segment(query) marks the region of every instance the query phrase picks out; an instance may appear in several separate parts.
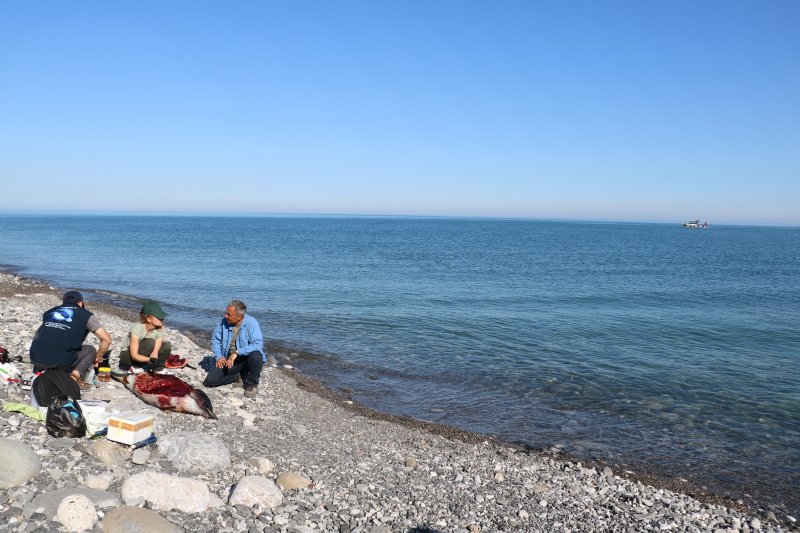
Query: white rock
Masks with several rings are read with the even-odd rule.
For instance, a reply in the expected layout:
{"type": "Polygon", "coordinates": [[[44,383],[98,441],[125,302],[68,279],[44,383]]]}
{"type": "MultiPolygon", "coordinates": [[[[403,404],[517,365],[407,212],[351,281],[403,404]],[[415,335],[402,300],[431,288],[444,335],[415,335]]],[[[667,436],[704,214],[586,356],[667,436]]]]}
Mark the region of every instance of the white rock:
{"type": "Polygon", "coordinates": [[[90,488],[101,491],[106,491],[110,485],[113,479],[113,475],[109,472],[97,475],[87,475],[85,485],[90,488]]]}
{"type": "Polygon", "coordinates": [[[249,460],[250,465],[251,465],[261,474],[265,474],[271,472],[275,468],[275,464],[270,460],[266,458],[262,457],[254,457],[249,460]]]}
{"type": "Polygon", "coordinates": [[[156,505],[163,510],[178,509],[184,512],[202,512],[212,505],[213,501],[207,484],[203,481],[164,474],[151,471],[146,471],[133,476],[124,483],[121,493],[123,501],[129,505],[141,498],[156,505]]]}
{"type": "Polygon", "coordinates": [[[230,454],[226,445],[219,438],[199,432],[180,432],[168,434],[160,438],[158,445],[159,452],[172,462],[176,469],[181,472],[215,472],[228,469],[230,465],[230,454]]]}
{"type": "Polygon", "coordinates": [[[239,480],[231,494],[229,501],[229,505],[233,506],[238,505],[244,505],[250,507],[257,505],[268,508],[273,509],[278,506],[283,502],[283,494],[273,481],[264,477],[256,476],[246,476],[239,480]]]}
{"type": "Polygon", "coordinates": [[[65,527],[69,532],[79,532],[92,529],[97,515],[92,501],[87,497],[81,494],[73,494],[64,498],[59,505],[57,512],[57,518],[65,527]]]}
{"type": "Polygon", "coordinates": [[[242,399],[235,397],[229,397],[228,402],[234,407],[240,407],[244,405],[244,401],[242,399]]]}

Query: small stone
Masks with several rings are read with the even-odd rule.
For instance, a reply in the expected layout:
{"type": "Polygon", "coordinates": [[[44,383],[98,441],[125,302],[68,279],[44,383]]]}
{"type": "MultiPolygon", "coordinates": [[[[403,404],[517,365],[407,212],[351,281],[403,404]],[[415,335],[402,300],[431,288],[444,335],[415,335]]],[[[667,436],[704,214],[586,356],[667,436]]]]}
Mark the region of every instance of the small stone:
{"type": "Polygon", "coordinates": [[[498,482],[503,482],[505,479],[504,475],[502,474],[503,473],[497,472],[494,477],[495,481],[498,482]]]}
{"type": "Polygon", "coordinates": [[[548,503],[545,499],[543,499],[538,502],[538,503],[540,507],[547,507],[548,503]]]}
{"type": "Polygon", "coordinates": [[[405,463],[405,467],[413,469],[417,467],[417,461],[414,457],[410,457],[406,459],[405,463]]]}
{"type": "Polygon", "coordinates": [[[113,475],[109,472],[97,475],[87,475],[85,483],[87,487],[97,490],[102,491],[106,491],[110,485],[113,479],[113,475]]]}
{"type": "Polygon", "coordinates": [[[151,454],[149,450],[145,448],[139,448],[133,451],[131,460],[134,464],[141,465],[145,465],[150,457],[151,454]]]}
{"type": "Polygon", "coordinates": [[[282,491],[297,489],[307,489],[312,482],[311,480],[295,472],[290,471],[279,475],[275,482],[275,483],[282,491]]]}
{"type": "Polygon", "coordinates": [[[761,523],[759,519],[757,518],[753,518],[750,523],[750,527],[755,530],[757,530],[761,529],[761,523]]]}
{"type": "Polygon", "coordinates": [[[249,460],[249,464],[254,467],[259,474],[266,474],[270,472],[275,468],[275,464],[270,460],[266,458],[262,457],[254,457],[249,460]]]}

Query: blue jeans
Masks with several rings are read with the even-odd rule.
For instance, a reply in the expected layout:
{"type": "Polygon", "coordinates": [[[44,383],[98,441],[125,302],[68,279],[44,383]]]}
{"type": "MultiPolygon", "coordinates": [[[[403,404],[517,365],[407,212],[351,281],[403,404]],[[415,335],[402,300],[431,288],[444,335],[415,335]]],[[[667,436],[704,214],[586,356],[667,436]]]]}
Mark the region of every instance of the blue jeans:
{"type": "Polygon", "coordinates": [[[204,381],[204,386],[209,387],[215,387],[235,383],[240,374],[245,387],[258,385],[260,378],[260,374],[264,365],[262,354],[257,351],[246,354],[239,354],[231,368],[224,367],[222,368],[215,367],[209,372],[204,381]]]}

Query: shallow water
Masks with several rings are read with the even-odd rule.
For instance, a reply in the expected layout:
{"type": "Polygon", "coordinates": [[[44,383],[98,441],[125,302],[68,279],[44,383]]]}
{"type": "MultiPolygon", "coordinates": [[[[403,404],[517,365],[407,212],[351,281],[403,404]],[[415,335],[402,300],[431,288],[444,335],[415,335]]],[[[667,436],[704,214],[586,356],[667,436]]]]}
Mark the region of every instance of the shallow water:
{"type": "Polygon", "coordinates": [[[744,492],[772,494],[796,510],[800,481],[800,229],[726,226],[691,231],[676,225],[587,223],[452,219],[283,217],[240,218],[204,217],[68,217],[0,216],[1,261],[24,274],[47,279],[64,288],[104,289],[94,296],[137,307],[139,296],[164,301],[170,322],[210,330],[230,297],[244,300],[271,340],[279,342],[297,367],[375,408],[488,433],[541,448],[553,446],[579,456],[650,469],[716,486],[738,496],[744,492]]]}

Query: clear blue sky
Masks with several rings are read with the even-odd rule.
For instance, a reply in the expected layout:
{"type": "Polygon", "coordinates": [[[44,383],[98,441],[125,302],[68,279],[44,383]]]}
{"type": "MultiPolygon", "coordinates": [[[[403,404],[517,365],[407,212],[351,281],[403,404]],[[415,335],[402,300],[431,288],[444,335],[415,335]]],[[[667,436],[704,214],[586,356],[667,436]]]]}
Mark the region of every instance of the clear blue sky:
{"type": "Polygon", "coordinates": [[[696,216],[714,223],[800,224],[800,2],[796,1],[436,1],[210,1],[46,2],[9,0],[0,6],[0,211],[294,213],[452,215],[682,222],[696,216]]]}

